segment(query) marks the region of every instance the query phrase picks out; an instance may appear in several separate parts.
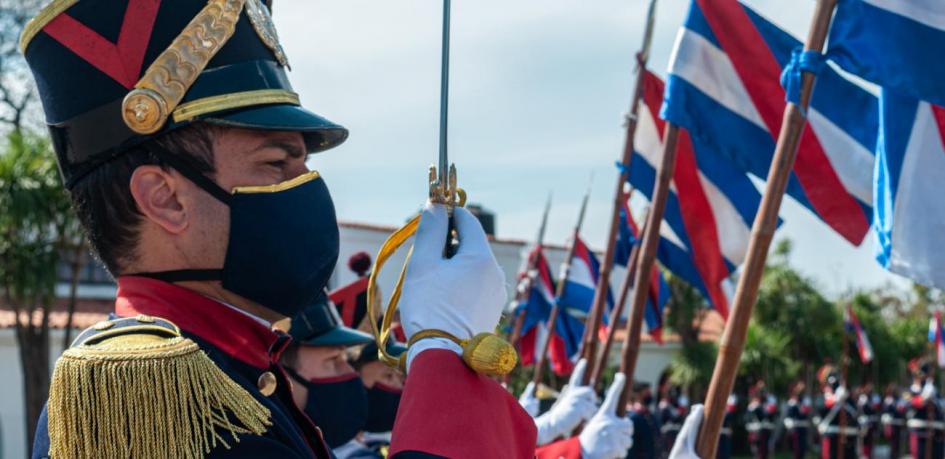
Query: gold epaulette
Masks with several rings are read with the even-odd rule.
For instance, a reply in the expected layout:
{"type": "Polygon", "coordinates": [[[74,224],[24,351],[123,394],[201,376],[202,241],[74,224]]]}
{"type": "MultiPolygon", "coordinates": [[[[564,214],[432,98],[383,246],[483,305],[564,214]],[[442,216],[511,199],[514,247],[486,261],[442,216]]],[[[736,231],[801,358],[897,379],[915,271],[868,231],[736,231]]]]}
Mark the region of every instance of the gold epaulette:
{"type": "Polygon", "coordinates": [[[192,340],[182,337],[178,328],[171,322],[156,317],[140,316],[103,321],[84,331],[56,362],[48,402],[48,424],[51,458],[70,458],[132,457],[139,458],[201,458],[219,445],[229,448],[229,440],[237,441],[240,434],[263,434],[271,424],[270,411],[216,366],[192,340]]]}

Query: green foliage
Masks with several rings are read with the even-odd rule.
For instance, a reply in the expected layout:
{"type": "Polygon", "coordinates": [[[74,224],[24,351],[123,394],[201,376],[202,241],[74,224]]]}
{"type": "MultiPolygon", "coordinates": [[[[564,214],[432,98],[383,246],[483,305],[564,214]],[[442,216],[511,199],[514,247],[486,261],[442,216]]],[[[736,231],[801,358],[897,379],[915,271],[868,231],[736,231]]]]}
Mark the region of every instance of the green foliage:
{"type": "Polygon", "coordinates": [[[800,363],[791,356],[791,350],[792,336],[781,331],[764,327],[752,322],[747,331],[745,349],[742,355],[739,370],[740,375],[745,376],[752,380],[760,378],[764,379],[768,388],[776,393],[785,393],[789,385],[796,377],[800,369],[800,363]]]}
{"type": "Polygon", "coordinates": [[[814,283],[789,266],[787,262],[791,244],[785,239],[776,248],[774,257],[767,267],[760,288],[753,315],[754,325],[769,333],[775,333],[787,339],[787,344],[784,348],[785,355],[796,361],[805,362],[808,368],[821,365],[827,359],[834,359],[838,357],[841,330],[839,325],[843,319],[832,303],[823,297],[814,283]]]}
{"type": "Polygon", "coordinates": [[[708,387],[714,367],[718,351],[715,342],[697,342],[684,346],[674,355],[670,363],[670,380],[673,384],[688,388],[692,394],[700,394],[708,387]]]}
{"type": "Polygon", "coordinates": [[[61,184],[48,142],[41,138],[12,133],[8,138],[5,152],[0,155],[0,233],[4,234],[0,242],[0,282],[8,299],[15,305],[24,305],[28,310],[49,302],[54,292],[56,277],[56,267],[64,238],[76,231],[77,225],[69,204],[68,196],[61,184]]]}

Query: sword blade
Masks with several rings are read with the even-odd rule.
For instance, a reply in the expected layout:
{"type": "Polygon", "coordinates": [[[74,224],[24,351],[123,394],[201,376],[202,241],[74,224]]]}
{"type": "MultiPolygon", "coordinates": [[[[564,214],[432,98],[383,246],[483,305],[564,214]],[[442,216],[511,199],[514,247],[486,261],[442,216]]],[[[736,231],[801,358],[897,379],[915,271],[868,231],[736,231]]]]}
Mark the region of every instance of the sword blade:
{"type": "Polygon", "coordinates": [[[450,0],[444,0],[443,7],[443,16],[441,70],[440,113],[440,134],[439,141],[438,176],[439,182],[444,186],[448,184],[449,164],[447,144],[448,120],[449,71],[449,58],[450,48],[449,44],[450,32],[450,0]]]}

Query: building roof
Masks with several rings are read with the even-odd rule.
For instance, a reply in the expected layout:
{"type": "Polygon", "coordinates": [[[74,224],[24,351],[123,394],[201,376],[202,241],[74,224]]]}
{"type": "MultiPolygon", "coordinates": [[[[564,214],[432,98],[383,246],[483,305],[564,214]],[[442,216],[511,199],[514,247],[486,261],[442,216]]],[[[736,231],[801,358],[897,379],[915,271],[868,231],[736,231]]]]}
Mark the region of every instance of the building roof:
{"type": "MultiPolygon", "coordinates": [[[[708,310],[702,319],[699,332],[699,341],[708,342],[719,342],[725,325],[725,321],[720,314],[713,310],[708,310]]],[[[620,327],[615,334],[615,340],[619,342],[625,341],[627,336],[624,323],[620,323],[620,327]]],[[[680,339],[678,335],[664,331],[663,336],[663,342],[668,343],[680,342],[680,339]]],[[[642,342],[653,342],[652,338],[644,332],[641,338],[642,342]]]]}

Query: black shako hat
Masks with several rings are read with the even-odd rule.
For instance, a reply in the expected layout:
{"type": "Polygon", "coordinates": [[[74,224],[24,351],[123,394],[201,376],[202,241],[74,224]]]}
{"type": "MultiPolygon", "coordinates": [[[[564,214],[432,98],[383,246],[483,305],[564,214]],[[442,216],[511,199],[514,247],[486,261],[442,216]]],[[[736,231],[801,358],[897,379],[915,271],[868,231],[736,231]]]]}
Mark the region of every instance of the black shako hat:
{"type": "Polygon", "coordinates": [[[338,314],[337,309],[324,298],[298,312],[292,319],[288,334],[300,344],[314,346],[343,346],[347,347],[366,344],[374,341],[374,336],[345,326],[338,314]]]}
{"type": "Polygon", "coordinates": [[[242,128],[302,132],[309,152],[324,151],[341,143],[347,138],[347,130],[301,107],[298,95],[293,91],[286,74],[288,62],[271,19],[269,5],[261,0],[53,0],[25,27],[19,43],[35,78],[65,185],[68,189],[95,167],[154,137],[196,121],[242,128]]]}

